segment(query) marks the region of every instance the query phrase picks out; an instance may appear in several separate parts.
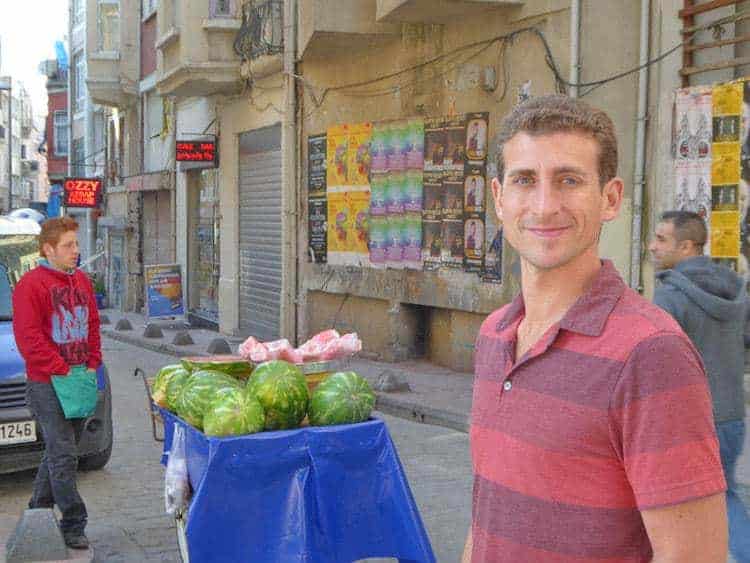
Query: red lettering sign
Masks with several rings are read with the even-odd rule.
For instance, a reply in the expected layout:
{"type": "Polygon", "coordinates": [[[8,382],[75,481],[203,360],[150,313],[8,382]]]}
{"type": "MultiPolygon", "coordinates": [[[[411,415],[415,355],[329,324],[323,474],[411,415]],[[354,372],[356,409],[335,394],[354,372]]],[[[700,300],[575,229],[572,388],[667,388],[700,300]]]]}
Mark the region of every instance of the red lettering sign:
{"type": "Polygon", "coordinates": [[[215,141],[192,142],[186,141],[176,141],[176,161],[181,162],[214,162],[216,154],[216,145],[215,141]]]}
{"type": "Polygon", "coordinates": [[[99,178],[66,178],[63,185],[64,191],[64,198],[63,205],[67,207],[95,208],[101,203],[102,189],[102,180],[99,178]]]}

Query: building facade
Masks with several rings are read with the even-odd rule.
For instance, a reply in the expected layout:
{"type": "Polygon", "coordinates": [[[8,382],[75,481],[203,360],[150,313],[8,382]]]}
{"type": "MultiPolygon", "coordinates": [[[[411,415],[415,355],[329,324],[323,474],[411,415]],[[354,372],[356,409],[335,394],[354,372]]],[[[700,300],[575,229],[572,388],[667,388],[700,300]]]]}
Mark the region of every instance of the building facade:
{"type": "MultiPolygon", "coordinates": [[[[207,0],[191,2],[172,0],[87,0],[91,16],[86,53],[89,91],[96,102],[110,107],[107,127],[107,205],[105,215],[110,265],[117,259],[123,309],[143,307],[143,266],[175,262],[182,268],[185,300],[190,319],[232,335],[300,341],[325,328],[359,332],[367,357],[396,361],[418,357],[459,370],[471,370],[477,328],[488,313],[509,301],[519,291],[518,259],[502,239],[488,188],[496,171],[498,127],[502,119],[521,99],[561,91],[606,109],[616,125],[620,151],[620,173],[627,187],[621,216],[603,230],[600,246],[630,285],[650,295],[654,280],[645,244],[658,213],[673,205],[673,92],[687,80],[705,83],[743,75],[742,58],[715,71],[685,71],[685,63],[710,69],[745,48],[741,40],[692,50],[686,48],[683,1],[502,0],[466,1],[406,0],[207,0]],[[177,143],[214,142],[218,157],[212,162],[176,162],[177,143]],[[402,162],[377,151],[413,131],[420,131],[422,145],[402,162]],[[409,193],[402,207],[378,209],[383,189],[409,193]],[[103,38],[104,29],[116,30],[117,41],[103,38]],[[396,254],[381,253],[380,244],[390,249],[403,244],[396,254]],[[417,240],[417,249],[403,247],[405,238],[417,240]]],[[[734,17],[742,7],[732,5],[715,14],[698,7],[691,24],[695,36],[714,33],[714,18],[734,17]]],[[[740,38],[741,20],[733,30],[740,38]]]]}

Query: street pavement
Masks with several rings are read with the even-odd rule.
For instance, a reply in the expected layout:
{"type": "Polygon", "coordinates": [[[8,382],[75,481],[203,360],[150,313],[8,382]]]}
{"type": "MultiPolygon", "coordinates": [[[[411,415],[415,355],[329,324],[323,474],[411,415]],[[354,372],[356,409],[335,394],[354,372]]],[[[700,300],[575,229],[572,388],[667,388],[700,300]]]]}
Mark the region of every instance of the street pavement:
{"type": "MultiPolygon", "coordinates": [[[[143,349],[105,337],[103,341],[103,349],[112,384],[115,440],[111,461],[103,470],[79,474],[79,488],[90,512],[87,533],[94,547],[94,561],[140,563],[180,561],[176,532],[172,521],[165,513],[163,495],[163,467],[159,464],[161,445],[153,440],[144,387],[141,380],[132,375],[136,366],[153,374],[159,367],[175,361],[173,357],[143,349]]],[[[442,427],[421,424],[376,412],[385,420],[397,449],[432,543],[438,561],[451,562],[459,560],[470,518],[471,490],[471,470],[467,434],[442,427]]],[[[0,515],[21,515],[32,491],[34,471],[0,476],[0,515]]]]}

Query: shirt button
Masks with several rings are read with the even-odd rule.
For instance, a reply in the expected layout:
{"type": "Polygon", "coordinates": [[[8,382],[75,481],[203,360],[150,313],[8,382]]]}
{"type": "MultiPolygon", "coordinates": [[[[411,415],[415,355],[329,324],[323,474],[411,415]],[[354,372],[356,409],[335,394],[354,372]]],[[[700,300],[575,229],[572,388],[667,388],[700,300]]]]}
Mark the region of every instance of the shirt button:
{"type": "Polygon", "coordinates": [[[505,381],[503,385],[504,392],[505,391],[510,391],[512,387],[512,383],[509,381],[505,381]]]}

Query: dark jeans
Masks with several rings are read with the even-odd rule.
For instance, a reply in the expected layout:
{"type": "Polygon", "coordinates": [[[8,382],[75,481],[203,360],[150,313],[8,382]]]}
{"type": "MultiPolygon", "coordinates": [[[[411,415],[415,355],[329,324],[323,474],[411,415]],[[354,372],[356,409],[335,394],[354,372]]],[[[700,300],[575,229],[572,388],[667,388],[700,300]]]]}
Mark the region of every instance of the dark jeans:
{"type": "Polygon", "coordinates": [[[62,408],[52,385],[29,381],[27,387],[27,402],[42,433],[45,443],[45,451],[35,479],[32,497],[29,503],[29,508],[52,508],[56,503],[62,514],[60,526],[63,533],[83,533],[87,520],[87,512],[83,501],[78,492],[76,483],[77,457],[77,446],[82,432],[85,419],[65,419],[62,408]]]}
{"type": "Polygon", "coordinates": [[[720,449],[720,453],[728,488],[726,493],[727,511],[729,526],[729,546],[732,556],[740,563],[750,563],[750,518],[744,505],[738,493],[735,473],[737,460],[743,449],[745,433],[745,420],[718,422],[716,426],[720,449]]]}

